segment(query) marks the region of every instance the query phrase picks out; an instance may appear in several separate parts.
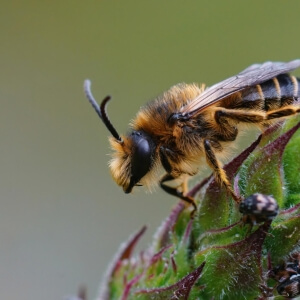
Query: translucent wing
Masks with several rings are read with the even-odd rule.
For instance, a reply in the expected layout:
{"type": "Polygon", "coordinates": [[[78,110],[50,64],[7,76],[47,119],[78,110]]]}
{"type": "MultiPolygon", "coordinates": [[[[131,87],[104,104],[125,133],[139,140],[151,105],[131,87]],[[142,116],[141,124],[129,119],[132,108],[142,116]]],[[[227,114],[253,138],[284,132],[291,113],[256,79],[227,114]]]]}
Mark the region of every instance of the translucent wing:
{"type": "Polygon", "coordinates": [[[188,114],[192,114],[198,112],[207,107],[239,91],[251,86],[259,84],[272,78],[300,67],[300,59],[285,63],[281,62],[266,62],[262,64],[256,64],[252,65],[241,72],[237,75],[229,78],[214,85],[208,88],[202,93],[190,102],[185,106],[181,110],[182,115],[188,114]]]}

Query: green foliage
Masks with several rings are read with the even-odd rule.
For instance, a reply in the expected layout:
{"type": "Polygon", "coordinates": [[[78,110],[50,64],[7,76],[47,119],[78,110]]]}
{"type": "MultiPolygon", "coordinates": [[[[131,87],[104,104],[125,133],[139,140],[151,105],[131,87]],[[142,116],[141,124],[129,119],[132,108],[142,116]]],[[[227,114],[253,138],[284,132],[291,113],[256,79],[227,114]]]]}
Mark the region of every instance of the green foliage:
{"type": "Polygon", "coordinates": [[[198,200],[198,211],[194,220],[190,220],[190,213],[181,202],[174,209],[156,233],[152,247],[133,258],[131,253],[144,229],[132,237],[119,253],[114,261],[102,288],[101,299],[120,299],[124,300],[137,299],[197,299],[201,300],[212,299],[266,299],[273,295],[281,298],[276,291],[278,280],[274,274],[275,267],[283,264],[289,256],[298,251],[300,244],[300,159],[299,151],[300,141],[299,118],[292,118],[283,125],[270,128],[247,149],[231,162],[224,167],[228,176],[234,184],[235,192],[245,197],[258,193],[275,196],[280,208],[280,213],[274,220],[255,225],[244,224],[237,204],[229,197],[224,189],[219,187],[211,176],[193,189],[189,194],[198,200]]]}

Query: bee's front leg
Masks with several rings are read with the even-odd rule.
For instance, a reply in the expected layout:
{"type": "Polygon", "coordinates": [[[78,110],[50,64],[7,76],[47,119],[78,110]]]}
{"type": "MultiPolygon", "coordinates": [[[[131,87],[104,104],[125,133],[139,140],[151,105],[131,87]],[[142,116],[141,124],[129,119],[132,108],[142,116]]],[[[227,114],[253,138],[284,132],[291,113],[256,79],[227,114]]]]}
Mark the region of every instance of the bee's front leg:
{"type": "Polygon", "coordinates": [[[203,145],[204,143],[204,147],[206,158],[206,160],[208,164],[212,169],[216,180],[220,185],[223,185],[232,197],[237,203],[240,203],[241,199],[235,194],[231,184],[228,179],[226,173],[222,167],[220,162],[217,158],[215,154],[211,145],[211,142],[208,140],[204,140],[203,145]]]}
{"type": "Polygon", "coordinates": [[[170,162],[169,157],[173,156],[173,151],[165,147],[161,146],[159,149],[159,151],[160,159],[164,169],[165,169],[167,173],[171,174],[173,169],[170,162]]]}

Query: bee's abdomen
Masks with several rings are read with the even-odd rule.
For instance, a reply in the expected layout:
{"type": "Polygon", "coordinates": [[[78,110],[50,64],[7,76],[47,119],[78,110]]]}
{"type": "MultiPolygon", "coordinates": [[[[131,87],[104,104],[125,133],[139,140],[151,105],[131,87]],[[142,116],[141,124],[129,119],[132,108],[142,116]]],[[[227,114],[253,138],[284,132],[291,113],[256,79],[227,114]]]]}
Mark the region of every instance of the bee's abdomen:
{"type": "Polygon", "coordinates": [[[300,99],[300,79],[288,74],[282,74],[280,75],[260,84],[244,90],[241,95],[244,103],[249,101],[253,102],[259,102],[262,109],[266,111],[277,109],[290,104],[300,99]]]}

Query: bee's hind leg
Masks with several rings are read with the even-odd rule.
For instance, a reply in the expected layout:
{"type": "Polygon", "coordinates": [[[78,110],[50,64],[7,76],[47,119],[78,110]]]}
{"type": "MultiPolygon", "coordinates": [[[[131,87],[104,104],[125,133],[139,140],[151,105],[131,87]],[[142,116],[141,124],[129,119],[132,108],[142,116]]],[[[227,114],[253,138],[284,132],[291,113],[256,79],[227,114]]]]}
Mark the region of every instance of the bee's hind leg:
{"type": "Polygon", "coordinates": [[[221,164],[217,158],[214,152],[210,142],[209,140],[204,140],[204,147],[206,158],[208,165],[212,168],[215,178],[217,182],[224,186],[229,193],[236,202],[239,203],[241,202],[241,198],[236,195],[230,182],[229,181],[225,171],[224,170],[221,166],[221,164]]]}
{"type": "Polygon", "coordinates": [[[192,197],[186,196],[184,194],[186,187],[186,181],[182,183],[182,185],[183,191],[179,190],[179,188],[177,187],[172,187],[166,184],[166,182],[171,181],[177,179],[171,175],[167,173],[167,174],[164,175],[160,181],[160,185],[163,190],[169,194],[179,198],[184,201],[193,206],[193,209],[191,213],[191,218],[193,218],[197,210],[197,206],[194,199],[192,197]]]}

